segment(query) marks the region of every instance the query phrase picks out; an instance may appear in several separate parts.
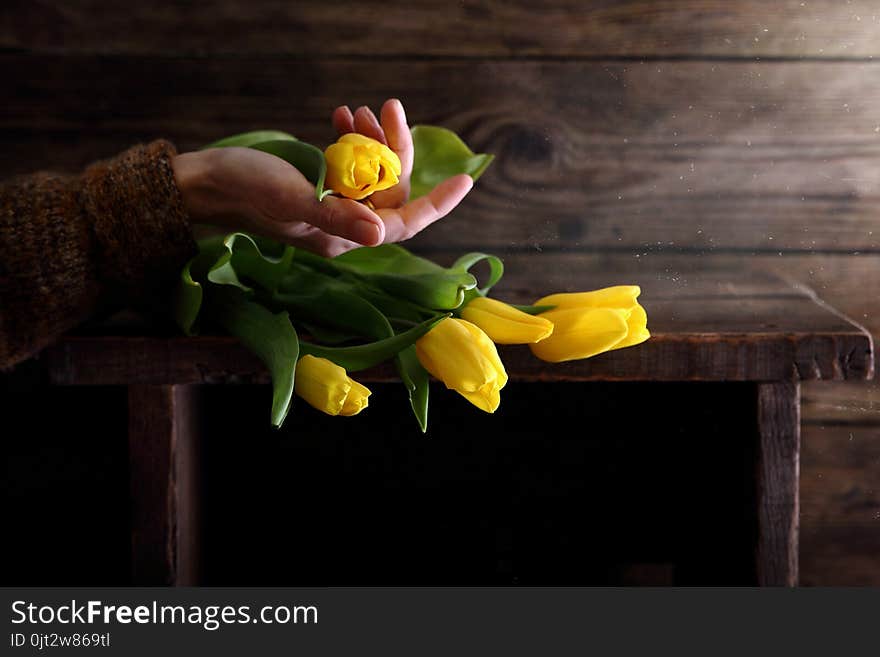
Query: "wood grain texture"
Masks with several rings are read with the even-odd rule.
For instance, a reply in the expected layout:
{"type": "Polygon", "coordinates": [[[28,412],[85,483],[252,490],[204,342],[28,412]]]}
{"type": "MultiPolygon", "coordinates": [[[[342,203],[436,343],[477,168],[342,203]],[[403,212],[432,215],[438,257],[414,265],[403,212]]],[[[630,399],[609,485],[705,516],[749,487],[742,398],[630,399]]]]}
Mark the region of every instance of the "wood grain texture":
{"type": "Polygon", "coordinates": [[[806,385],[802,387],[801,538],[801,583],[810,586],[880,586],[880,433],[880,388],[875,384],[838,383],[833,385],[806,385]]]}
{"type": "MultiPolygon", "coordinates": [[[[641,285],[642,300],[661,299],[678,299],[687,304],[699,298],[801,296],[807,293],[800,286],[813,290],[817,296],[876,336],[880,336],[880,315],[875,296],[865,290],[880,289],[880,255],[806,254],[795,253],[771,254],[752,253],[739,255],[722,253],[682,254],[656,252],[646,253],[546,253],[534,252],[504,254],[505,273],[492,295],[502,299],[536,299],[536,292],[576,291],[623,283],[641,285]]],[[[444,265],[452,265],[459,252],[438,252],[422,247],[418,252],[444,265]]]]}
{"type": "Polygon", "coordinates": [[[174,529],[174,585],[179,586],[195,586],[201,582],[202,570],[202,532],[203,478],[201,418],[199,408],[199,386],[175,385],[174,390],[174,426],[172,450],[173,474],[173,493],[176,509],[174,529]]]}
{"type": "Polygon", "coordinates": [[[59,3],[7,0],[0,11],[0,47],[42,51],[119,53],[282,53],[286,54],[432,56],[589,56],[664,57],[697,56],[869,57],[880,54],[877,39],[877,5],[866,0],[839,2],[832,0],[765,2],[758,0],[678,0],[660,3],[642,0],[577,2],[553,0],[536,5],[525,0],[480,2],[475,0],[451,3],[434,0],[418,2],[382,2],[381,11],[368,3],[311,1],[291,3],[283,0],[221,1],[206,7],[166,0],[129,6],[122,12],[109,0],[87,0],[59,3]]]}
{"type": "MultiPolygon", "coordinates": [[[[613,351],[592,359],[550,365],[533,357],[527,348],[520,346],[501,349],[510,377],[522,380],[639,380],[674,381],[703,380],[773,381],[824,379],[865,379],[873,376],[872,336],[827,306],[820,305],[806,288],[790,286],[764,274],[752,274],[751,283],[743,272],[712,271],[694,275],[696,298],[678,294],[682,286],[670,278],[645,275],[646,292],[640,299],[647,310],[652,339],[638,347],[613,351]],[[755,297],[737,293],[737,288],[750,291],[755,297]]],[[[231,338],[217,337],[186,338],[69,336],[46,353],[51,380],[58,384],[171,383],[200,383],[241,379],[266,381],[264,367],[231,338]]],[[[587,289],[596,285],[596,276],[589,285],[548,284],[537,275],[510,289],[504,298],[514,302],[531,303],[545,291],[587,289]]],[[[548,272],[566,271],[565,257],[540,257],[541,266],[548,272]]],[[[387,380],[394,377],[391,368],[378,368],[361,374],[362,380],[387,380]]],[[[602,283],[626,282],[621,271],[602,283]]],[[[534,257],[531,268],[520,262],[522,269],[534,271],[538,258],[534,257]]]]}
{"type": "Polygon", "coordinates": [[[455,215],[420,236],[415,243],[450,247],[608,249],[648,252],[658,250],[879,251],[880,223],[876,210],[880,192],[880,126],[874,109],[880,100],[880,64],[793,62],[770,63],[553,61],[313,60],[293,62],[272,58],[225,59],[70,56],[0,55],[9,88],[16,89],[0,112],[0,176],[43,168],[76,169],[92,160],[112,155],[139,140],[167,137],[188,150],[225,135],[259,127],[278,127],[320,144],[331,141],[328,116],[339,102],[379,104],[386,97],[401,96],[413,122],[438,123],[456,130],[476,149],[499,157],[455,215]]]}
{"type": "Polygon", "coordinates": [[[799,403],[799,387],[796,382],[758,384],[757,391],[759,455],[756,471],[758,510],[758,537],[756,549],[756,559],[758,583],[762,586],[796,586],[798,582],[799,470],[800,432],[799,403]]]}
{"type": "Polygon", "coordinates": [[[129,385],[129,456],[131,501],[132,573],[133,583],[140,586],[195,585],[199,578],[200,548],[199,442],[193,406],[195,390],[193,386],[167,385],[129,385]]]}
{"type": "MultiPolygon", "coordinates": [[[[615,351],[584,361],[550,364],[535,359],[526,347],[504,347],[500,352],[509,376],[518,381],[747,381],[864,379],[872,373],[868,340],[864,334],[854,333],[816,337],[813,333],[774,338],[772,334],[754,335],[705,333],[693,334],[657,334],[648,342],[636,348],[615,351]]],[[[110,385],[131,383],[266,383],[269,377],[260,362],[231,338],[219,337],[185,338],[66,337],[47,351],[51,380],[62,385],[110,385]]],[[[378,367],[360,373],[359,379],[368,382],[397,380],[392,367],[378,367]]]]}
{"type": "MultiPolygon", "coordinates": [[[[872,290],[880,289],[878,122],[877,6],[867,1],[789,0],[782,2],[699,0],[599,2],[526,2],[385,3],[381,24],[369,4],[222,0],[209,12],[167,0],[115,10],[117,4],[99,0],[56,3],[9,0],[0,6],[0,56],[8,91],[0,110],[0,177],[47,167],[72,170],[140,141],[165,135],[187,150],[227,133],[263,126],[284,127],[320,144],[331,139],[326,116],[337,102],[379,104],[386,96],[402,96],[414,121],[445,124],[461,132],[476,149],[494,151],[499,158],[461,209],[411,243],[416,249],[456,252],[476,247],[506,254],[509,273],[497,291],[514,299],[530,296],[532,252],[569,250],[555,271],[541,270],[546,289],[579,289],[614,282],[623,260],[647,299],[696,304],[726,289],[733,295],[765,298],[758,311],[765,319],[780,310],[775,291],[731,274],[713,290],[696,275],[710,262],[731,269],[769,268],[802,283],[874,334],[880,336],[880,307],[872,290]]],[[[827,506],[814,530],[804,525],[804,582],[811,583],[871,582],[872,523],[832,520],[846,496],[818,487],[814,492],[827,506]]],[[[826,383],[804,384],[806,431],[843,423],[868,437],[880,434],[880,422],[872,411],[877,388],[826,383]]],[[[109,375],[122,377],[127,368],[146,367],[157,382],[178,377],[160,359],[175,348],[153,344],[146,355],[120,349],[109,375]]],[[[801,376],[825,375],[813,355],[834,375],[829,353],[846,345],[807,344],[768,356],[776,362],[793,361],[801,376]]],[[[847,452],[848,442],[829,442],[813,462],[840,486],[877,477],[869,464],[842,469],[833,464],[847,452]]],[[[754,346],[708,345],[693,358],[713,358],[732,371],[756,356],[754,346]]],[[[255,365],[229,352],[237,372],[216,368],[183,375],[191,381],[248,379],[255,365]]],[[[623,375],[647,366],[620,352],[593,361],[591,375],[613,374],[623,356],[623,375]]],[[[97,379],[104,374],[62,370],[71,376],[97,379]]],[[[101,344],[93,344],[87,358],[98,358],[101,344]]]]}
{"type": "Polygon", "coordinates": [[[802,389],[802,414],[805,421],[820,426],[861,426],[867,428],[876,427],[878,445],[880,445],[880,389],[874,381],[870,384],[851,382],[845,382],[828,386],[818,385],[805,385],[802,389]]]}
{"type": "Polygon", "coordinates": [[[173,490],[173,461],[172,457],[174,426],[174,385],[131,385],[129,389],[129,455],[131,508],[132,580],[139,585],[166,586],[174,582],[175,562],[174,518],[176,511],[173,490]]]}
{"type": "Polygon", "coordinates": [[[863,420],[851,424],[841,419],[837,410],[832,410],[830,422],[804,421],[801,469],[801,581],[803,585],[822,586],[880,586],[880,462],[880,426],[867,424],[863,420]]]}

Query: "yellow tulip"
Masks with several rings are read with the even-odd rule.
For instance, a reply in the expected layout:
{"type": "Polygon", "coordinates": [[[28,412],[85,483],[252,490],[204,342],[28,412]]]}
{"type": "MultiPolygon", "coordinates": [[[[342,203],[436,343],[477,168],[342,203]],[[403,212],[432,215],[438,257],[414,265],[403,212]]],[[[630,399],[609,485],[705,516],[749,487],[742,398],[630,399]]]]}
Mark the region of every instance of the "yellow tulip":
{"type": "Polygon", "coordinates": [[[416,342],[416,350],[419,360],[428,372],[441,381],[449,388],[456,391],[482,410],[493,414],[500,404],[500,391],[509,379],[492,340],[477,326],[467,321],[455,318],[446,318],[416,342]]]}
{"type": "Polygon", "coordinates": [[[495,344],[524,344],[538,342],[548,337],[553,331],[553,323],[544,318],[528,314],[500,301],[484,297],[476,297],[463,307],[461,317],[482,329],[495,344]]]}
{"type": "Polygon", "coordinates": [[[588,292],[553,294],[538,300],[534,305],[553,305],[555,309],[539,314],[554,324],[554,331],[550,337],[530,346],[533,354],[545,361],[556,362],[586,358],[611,350],[631,346],[645,341],[650,337],[645,310],[636,300],[640,293],[639,286],[615,286],[588,292]]]}
{"type": "Polygon", "coordinates": [[[385,190],[397,184],[401,173],[401,163],[397,154],[381,142],[357,133],[348,133],[339,138],[337,142],[328,146],[325,152],[327,167],[325,185],[334,191],[348,198],[359,200],[365,198],[375,192],[385,190]]]}
{"type": "Polygon", "coordinates": [[[355,415],[368,406],[368,398],[371,393],[369,389],[348,377],[345,369],[326,359],[306,354],[297,363],[295,377],[295,392],[313,407],[327,414],[349,416],[355,415]]]}

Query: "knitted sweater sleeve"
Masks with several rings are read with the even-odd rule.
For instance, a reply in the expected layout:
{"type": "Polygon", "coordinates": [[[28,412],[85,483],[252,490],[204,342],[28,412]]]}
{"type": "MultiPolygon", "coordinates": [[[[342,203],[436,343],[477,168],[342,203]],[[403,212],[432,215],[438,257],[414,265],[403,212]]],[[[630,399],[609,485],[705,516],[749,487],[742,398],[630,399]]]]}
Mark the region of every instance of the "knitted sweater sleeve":
{"type": "Polygon", "coordinates": [[[38,352],[67,330],[90,317],[100,305],[152,306],[151,300],[167,295],[181,268],[197,249],[170,163],[176,152],[172,144],[163,140],[133,147],[113,159],[92,164],[79,176],[39,173],[0,182],[0,368],[8,367],[38,352]]]}

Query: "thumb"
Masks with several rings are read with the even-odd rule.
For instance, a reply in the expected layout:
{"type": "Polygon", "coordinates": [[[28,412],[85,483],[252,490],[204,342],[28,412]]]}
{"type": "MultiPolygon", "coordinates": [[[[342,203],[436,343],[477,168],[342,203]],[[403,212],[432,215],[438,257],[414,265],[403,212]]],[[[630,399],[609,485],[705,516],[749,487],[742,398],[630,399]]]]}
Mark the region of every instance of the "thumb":
{"type": "Polygon", "coordinates": [[[338,236],[368,246],[373,246],[383,243],[385,236],[385,228],[381,218],[366,206],[351,199],[328,196],[319,202],[313,193],[310,201],[302,207],[302,220],[329,234],[338,236]]]}
{"type": "Polygon", "coordinates": [[[313,226],[326,233],[369,246],[381,244],[385,236],[385,228],[381,219],[365,205],[349,199],[328,196],[319,202],[315,188],[295,167],[276,157],[258,153],[268,158],[259,169],[259,193],[250,195],[259,199],[256,205],[267,220],[273,223],[278,231],[285,237],[294,238],[301,234],[303,222],[313,226]]]}

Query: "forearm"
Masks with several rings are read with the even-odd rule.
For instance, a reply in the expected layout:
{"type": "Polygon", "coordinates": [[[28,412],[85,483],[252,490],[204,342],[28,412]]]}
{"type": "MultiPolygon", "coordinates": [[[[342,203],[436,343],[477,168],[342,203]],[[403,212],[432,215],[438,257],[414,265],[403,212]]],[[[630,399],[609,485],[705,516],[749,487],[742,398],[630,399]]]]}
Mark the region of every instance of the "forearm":
{"type": "Polygon", "coordinates": [[[0,367],[7,367],[37,352],[67,330],[88,318],[102,302],[141,306],[168,292],[182,265],[195,252],[195,244],[170,162],[175,153],[172,145],[160,141],[130,149],[114,159],[94,164],[78,177],[44,173],[16,178],[0,185],[0,367]]]}

